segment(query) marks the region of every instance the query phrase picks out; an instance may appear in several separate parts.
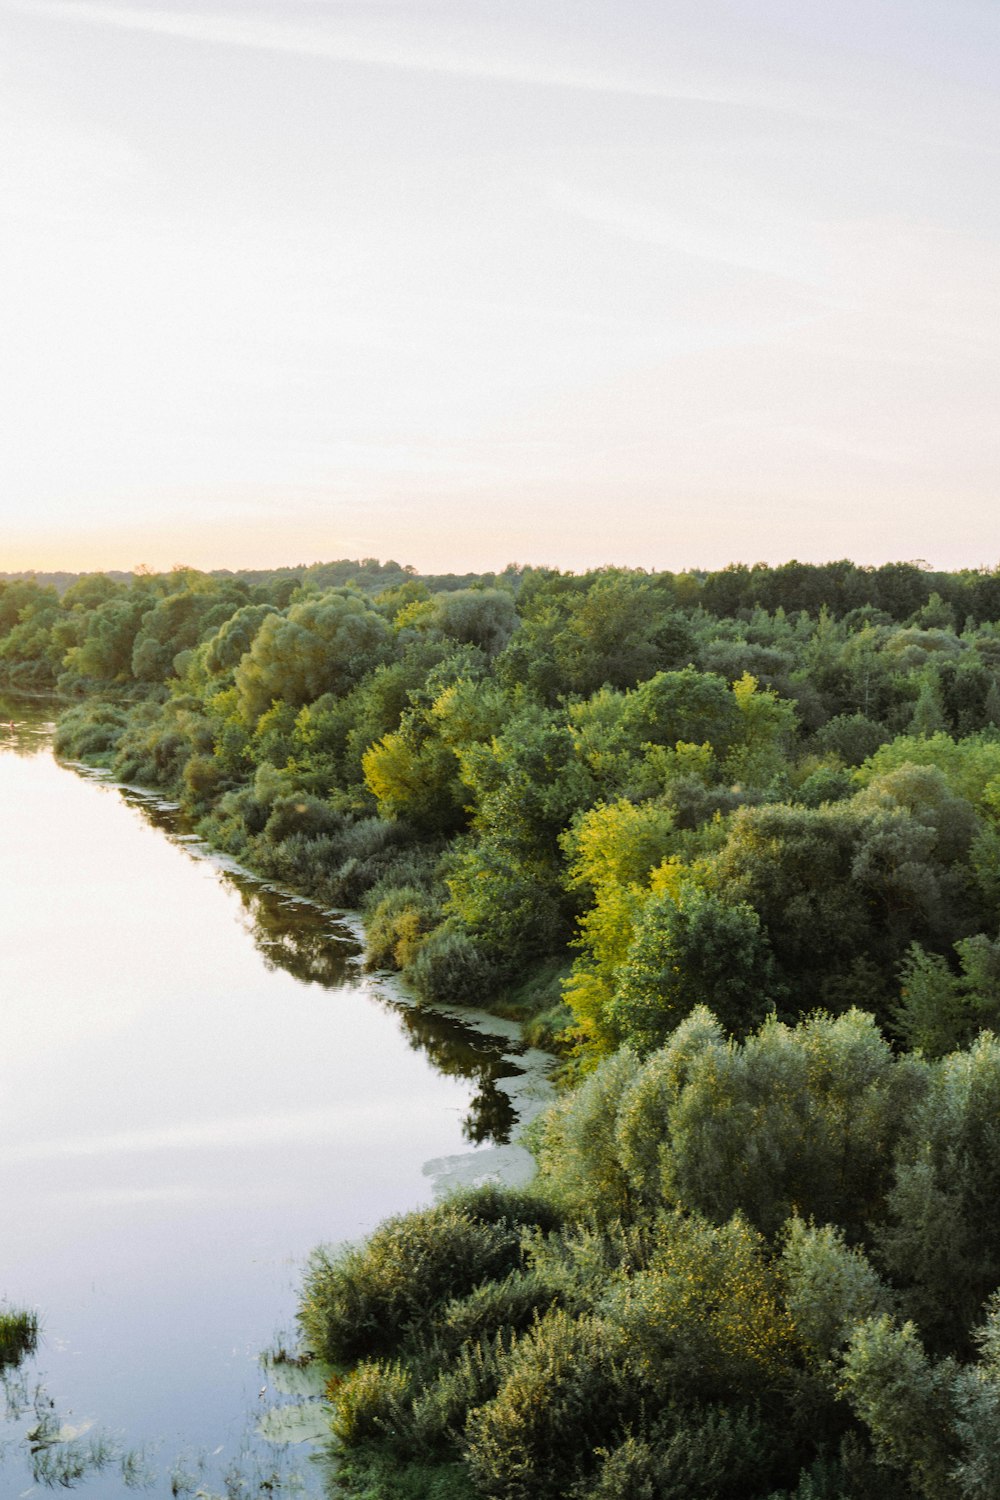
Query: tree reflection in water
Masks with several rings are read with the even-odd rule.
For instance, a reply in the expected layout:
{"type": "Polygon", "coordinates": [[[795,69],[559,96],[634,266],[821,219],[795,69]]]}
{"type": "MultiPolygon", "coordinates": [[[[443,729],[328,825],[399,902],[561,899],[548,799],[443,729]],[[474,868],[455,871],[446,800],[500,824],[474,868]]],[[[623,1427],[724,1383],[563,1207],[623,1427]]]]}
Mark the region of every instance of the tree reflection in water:
{"type": "Polygon", "coordinates": [[[411,1046],[426,1053],[440,1072],[475,1082],[479,1089],[462,1124],[463,1134],[473,1145],[488,1141],[500,1144],[507,1142],[516,1118],[509,1096],[497,1086],[498,1080],[517,1076],[518,1070],[509,1060],[511,1053],[521,1050],[517,1044],[503,1038],[485,1036],[465,1026],[459,1021],[416,1006],[406,1006],[378,994],[377,999],[400,1013],[411,1046]]]}
{"type": "MultiPolygon", "coordinates": [[[[413,1049],[424,1052],[439,1072],[471,1082],[478,1088],[462,1124],[463,1136],[472,1144],[508,1142],[516,1117],[510,1098],[498,1085],[500,1080],[517,1076],[519,1070],[509,1059],[521,1049],[508,1038],[480,1034],[453,1017],[400,1001],[363,973],[359,943],[348,924],[333,913],[238,869],[224,868],[220,878],[240,896],[244,926],[268,968],[284,970],[304,984],[316,984],[325,989],[355,988],[366,982],[373,1001],[396,1014],[413,1049]]],[[[204,857],[207,851],[176,807],[130,788],[124,794],[156,826],[196,857],[204,857]]]]}
{"type": "Polygon", "coordinates": [[[27,700],[20,701],[10,698],[0,698],[0,741],[3,749],[23,758],[32,757],[50,748],[53,725],[50,718],[37,704],[27,700]]]}

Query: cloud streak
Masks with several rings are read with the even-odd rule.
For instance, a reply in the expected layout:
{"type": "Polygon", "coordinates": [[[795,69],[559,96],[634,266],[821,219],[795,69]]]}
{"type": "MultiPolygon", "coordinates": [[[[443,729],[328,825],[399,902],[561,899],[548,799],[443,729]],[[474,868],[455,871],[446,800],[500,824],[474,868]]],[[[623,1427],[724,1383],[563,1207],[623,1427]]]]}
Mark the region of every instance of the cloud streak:
{"type": "Polygon", "coordinates": [[[350,27],[341,23],[336,30],[310,25],[163,8],[136,8],[85,0],[8,0],[9,8],[31,16],[84,23],[216,45],[308,57],[410,72],[644,99],[709,104],[775,107],[758,98],[741,98],[726,90],[696,84],[672,83],[583,67],[517,58],[503,58],[460,49],[446,43],[403,38],[384,27],[350,27]]]}

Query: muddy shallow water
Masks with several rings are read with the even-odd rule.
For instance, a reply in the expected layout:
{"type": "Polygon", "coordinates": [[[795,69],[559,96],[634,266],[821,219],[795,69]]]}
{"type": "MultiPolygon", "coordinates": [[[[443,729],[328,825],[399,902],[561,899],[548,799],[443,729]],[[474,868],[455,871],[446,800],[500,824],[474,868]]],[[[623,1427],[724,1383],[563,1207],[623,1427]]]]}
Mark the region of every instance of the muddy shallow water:
{"type": "Polygon", "coordinates": [[[209,854],[168,806],[57,764],[39,714],[0,704],[18,728],[0,735],[0,1299],[40,1309],[43,1331],[38,1353],[7,1386],[8,1416],[0,1409],[0,1495],[38,1494],[59,1465],[83,1495],[258,1495],[262,1478],[290,1493],[322,1495],[327,1486],[311,1445],[282,1441],[323,1425],[296,1371],[259,1362],[262,1350],[294,1343],[294,1310],[304,1257],[317,1242],[358,1238],[385,1216],[430,1201],[435,1191],[460,1180],[524,1176],[531,1166],[509,1130],[548,1098],[544,1058],[519,1047],[515,1028],[481,1015],[445,1016],[414,1009],[393,982],[361,971],[355,924],[253,879],[209,854]]]}

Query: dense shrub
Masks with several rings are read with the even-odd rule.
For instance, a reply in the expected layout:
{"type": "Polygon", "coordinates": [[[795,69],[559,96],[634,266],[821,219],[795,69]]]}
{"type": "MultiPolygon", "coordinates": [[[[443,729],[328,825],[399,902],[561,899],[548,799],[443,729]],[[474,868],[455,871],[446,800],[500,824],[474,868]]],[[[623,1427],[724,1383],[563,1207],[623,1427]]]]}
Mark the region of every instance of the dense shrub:
{"type": "Polygon", "coordinates": [[[626,1341],[619,1327],[592,1316],[574,1318],[559,1308],[547,1313],[514,1347],[496,1398],[471,1413],[466,1434],[469,1469],[481,1493],[493,1500],[554,1500],[565,1493],[573,1479],[596,1468],[598,1447],[625,1437],[629,1424],[641,1420],[646,1390],[637,1370],[629,1362],[626,1341]]]}
{"type": "Polygon", "coordinates": [[[410,1372],[397,1362],[365,1359],[358,1362],[346,1378],[331,1381],[329,1390],[333,1403],[332,1432],[342,1443],[355,1445],[375,1440],[391,1448],[406,1448],[405,1433],[408,1423],[413,1382],[410,1372]]]}
{"type": "Polygon", "coordinates": [[[435,1327],[435,1342],[444,1349],[459,1349],[468,1342],[476,1343],[502,1332],[523,1332],[531,1326],[540,1312],[573,1296],[573,1282],[570,1277],[557,1275],[551,1262],[545,1266],[510,1272],[504,1279],[486,1282],[464,1297],[454,1299],[443,1308],[435,1327]]]}
{"type": "Polygon", "coordinates": [[[392,1352],[418,1329],[429,1325],[440,1304],[521,1266],[521,1223],[497,1212],[493,1199],[470,1197],[386,1221],[363,1246],[331,1251],[322,1248],[314,1253],[306,1275],[301,1320],[310,1347],[334,1363],[392,1352]]]}
{"type": "Polygon", "coordinates": [[[393,888],[374,905],[367,908],[365,926],[365,960],[367,967],[401,969],[412,965],[426,935],[440,919],[440,906],[426,890],[410,885],[403,885],[393,888]]]}
{"type": "Polygon", "coordinates": [[[571,1490],[572,1500],[746,1500],[747,1496],[760,1493],[786,1457],[782,1437],[758,1410],[737,1406],[669,1410],[652,1425],[648,1437],[629,1436],[614,1448],[601,1454],[600,1465],[594,1477],[571,1490]]]}
{"type": "Polygon", "coordinates": [[[418,949],[409,971],[409,976],[418,995],[425,1000],[481,1006],[498,989],[503,979],[503,972],[488,949],[453,921],[449,920],[434,930],[418,949]]]}
{"type": "Polygon", "coordinates": [[[54,740],[55,749],[58,754],[79,759],[105,759],[115,750],[129,720],[126,708],[106,703],[85,703],[69,709],[60,718],[54,740]]]}
{"type": "Polygon", "coordinates": [[[505,1329],[492,1336],[466,1340],[455,1354],[447,1359],[436,1375],[428,1377],[414,1397],[408,1416],[408,1432],[412,1452],[423,1456],[457,1454],[461,1451],[470,1414],[495,1396],[505,1375],[509,1354],[515,1340],[505,1329]]]}

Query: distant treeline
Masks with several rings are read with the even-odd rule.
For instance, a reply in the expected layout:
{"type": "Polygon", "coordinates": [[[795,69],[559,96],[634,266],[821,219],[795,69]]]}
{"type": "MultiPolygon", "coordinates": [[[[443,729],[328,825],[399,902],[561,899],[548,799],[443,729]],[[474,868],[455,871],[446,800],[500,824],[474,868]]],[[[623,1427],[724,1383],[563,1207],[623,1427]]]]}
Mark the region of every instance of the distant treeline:
{"type": "MultiPolygon", "coordinates": [[[[218,582],[234,581],[251,589],[279,590],[304,585],[320,588],[336,587],[348,584],[368,592],[396,586],[412,578],[418,578],[433,589],[449,590],[497,580],[496,574],[418,574],[412,566],[369,558],[278,567],[273,569],[243,570],[211,570],[199,575],[218,582]]],[[[129,586],[134,581],[154,576],[150,569],[140,568],[133,571],[110,570],[98,573],[46,572],[27,570],[16,572],[0,572],[0,581],[31,581],[43,588],[54,588],[61,597],[76,583],[95,578],[106,578],[129,586]]],[[[198,571],[177,565],[167,576],[177,576],[198,571]]],[[[504,576],[516,576],[519,570],[514,566],[504,576]]]]}
{"type": "Polygon", "coordinates": [[[580,575],[524,566],[477,578],[424,579],[394,564],[342,563],[276,574],[83,576],[61,594],[30,579],[0,583],[0,682],[77,699],[60,720],[58,748],[178,797],[208,839],[269,877],[365,914],[369,965],[401,970],[422,1000],[485,1003],[529,1018],[528,1034],[561,1050],[568,1091],[534,1138],[542,1170],[530,1195],[487,1190],[382,1227],[367,1246],[314,1261],[302,1319],[313,1347],[338,1366],[331,1390],[347,1482],[362,1496],[510,1500],[968,1500],[1000,1494],[1000,932],[1000,574],[931,572],[909,562],[869,570],[846,562],[673,575],[609,568],[580,575]]]}
{"type": "MultiPolygon", "coordinates": [[[[672,587],[676,601],[687,606],[698,605],[720,617],[755,608],[816,611],[824,607],[837,616],[868,606],[881,610],[894,619],[903,620],[927,602],[933,593],[950,605],[959,620],[969,615],[979,620],[1000,618],[1000,567],[968,569],[951,572],[934,570],[922,561],[889,563],[876,567],[840,560],[824,564],[805,564],[793,560],[782,565],[732,564],[721,570],[695,570],[643,574],[663,587],[672,587]]],[[[502,584],[516,589],[525,574],[554,571],[510,565],[502,573],[422,574],[410,565],[370,558],[281,567],[267,570],[212,570],[201,575],[219,582],[235,581],[250,588],[280,589],[289,583],[324,588],[349,585],[368,591],[395,587],[411,578],[420,581],[433,591],[502,584]]],[[[144,569],[133,572],[78,573],[33,571],[0,572],[0,582],[31,581],[60,595],[82,580],[103,576],[124,584],[152,575],[144,569]]],[[[180,566],[170,571],[177,574],[195,571],[180,566]]]]}

